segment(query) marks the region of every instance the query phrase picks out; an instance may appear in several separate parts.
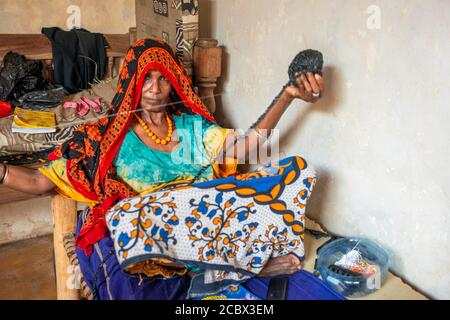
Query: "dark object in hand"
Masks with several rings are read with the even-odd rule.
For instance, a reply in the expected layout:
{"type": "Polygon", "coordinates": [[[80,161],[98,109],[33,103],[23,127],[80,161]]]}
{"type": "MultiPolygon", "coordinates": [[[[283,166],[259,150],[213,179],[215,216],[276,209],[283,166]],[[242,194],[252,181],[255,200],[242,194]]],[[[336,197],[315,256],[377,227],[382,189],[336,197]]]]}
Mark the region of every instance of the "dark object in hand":
{"type": "Polygon", "coordinates": [[[288,70],[289,78],[292,83],[296,83],[296,78],[302,74],[306,74],[307,72],[311,72],[315,74],[319,74],[322,75],[323,61],[323,57],[322,53],[316,50],[309,49],[300,52],[296,56],[290,65],[288,70]]]}

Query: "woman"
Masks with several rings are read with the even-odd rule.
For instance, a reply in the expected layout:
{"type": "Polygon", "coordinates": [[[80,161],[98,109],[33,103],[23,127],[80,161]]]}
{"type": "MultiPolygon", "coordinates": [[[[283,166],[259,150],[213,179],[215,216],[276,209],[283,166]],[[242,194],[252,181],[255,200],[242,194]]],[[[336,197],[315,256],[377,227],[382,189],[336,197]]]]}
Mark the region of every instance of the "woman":
{"type": "MultiPolygon", "coordinates": [[[[83,275],[96,297],[102,299],[186,299],[191,276],[199,271],[198,265],[181,264],[169,259],[155,259],[128,265],[128,271],[135,274],[152,276],[147,278],[129,276],[122,273],[117,258],[114,254],[114,245],[123,245],[123,241],[114,238],[115,244],[108,231],[114,227],[114,221],[108,225],[105,217],[110,209],[121,200],[166,189],[171,195],[196,185],[195,190],[212,190],[218,194],[216,181],[221,182],[221,178],[247,181],[258,176],[280,178],[280,174],[270,174],[271,164],[254,176],[236,175],[237,149],[243,148],[247,154],[263,140],[261,130],[272,130],[293,99],[297,98],[314,103],[322,91],[322,78],[318,75],[309,74],[300,76],[296,85],[285,87],[278,100],[259,119],[254,129],[243,139],[238,140],[231,148],[227,138],[234,135],[233,130],[218,126],[195,92],[182,66],[168,45],[158,40],[138,40],[129,50],[121,70],[119,84],[108,114],[97,123],[84,126],[77,130],[74,137],[53,151],[49,156],[50,164],[37,171],[11,166],[0,166],[0,181],[9,188],[30,193],[41,194],[56,188],[61,193],[73,199],[89,203],[89,207],[80,218],[77,231],[77,253],[83,275]],[[189,158],[190,162],[175,161],[174,153],[184,159],[189,158]],[[212,180],[215,185],[204,185],[212,180]],[[195,130],[200,122],[200,132],[195,130]],[[195,145],[190,150],[186,145],[195,145]],[[202,138],[198,144],[198,134],[202,138]]],[[[301,267],[301,260],[294,254],[284,254],[263,263],[258,270],[258,276],[264,277],[286,274],[294,279],[301,267]]],[[[251,278],[242,286],[263,298],[267,289],[267,278],[251,278]]],[[[302,168],[307,164],[300,157],[288,159],[293,163],[301,162],[302,168]]],[[[303,206],[309,194],[302,194],[303,206]]],[[[311,192],[314,177],[309,180],[311,192]]],[[[289,298],[299,298],[293,292],[289,298]]]]}

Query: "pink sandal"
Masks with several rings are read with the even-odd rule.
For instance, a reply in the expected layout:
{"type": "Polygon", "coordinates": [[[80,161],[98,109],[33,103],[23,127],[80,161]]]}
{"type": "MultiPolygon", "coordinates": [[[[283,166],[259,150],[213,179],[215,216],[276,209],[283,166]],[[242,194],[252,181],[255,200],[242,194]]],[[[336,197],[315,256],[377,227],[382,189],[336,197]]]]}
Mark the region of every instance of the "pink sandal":
{"type": "Polygon", "coordinates": [[[88,113],[91,108],[97,113],[101,113],[102,112],[102,108],[100,100],[100,98],[96,98],[93,102],[91,99],[85,97],[81,97],[79,102],[75,102],[71,101],[65,102],[63,106],[65,108],[74,108],[76,109],[76,113],[79,117],[83,117],[84,116],[88,113]]]}

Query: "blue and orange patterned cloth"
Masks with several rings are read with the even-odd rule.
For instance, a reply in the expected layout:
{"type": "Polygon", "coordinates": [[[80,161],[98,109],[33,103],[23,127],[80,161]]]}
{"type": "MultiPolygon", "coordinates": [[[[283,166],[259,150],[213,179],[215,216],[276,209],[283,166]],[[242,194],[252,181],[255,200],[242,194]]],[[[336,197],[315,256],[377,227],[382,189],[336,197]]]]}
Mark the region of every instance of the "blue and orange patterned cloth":
{"type": "Polygon", "coordinates": [[[196,183],[192,185],[179,187],[171,185],[142,196],[122,200],[111,209],[106,216],[107,225],[114,243],[116,256],[122,269],[133,274],[145,274],[151,277],[160,275],[170,278],[183,272],[161,271],[161,259],[183,266],[187,265],[196,267],[201,271],[193,277],[188,295],[193,298],[207,294],[214,295],[230,287],[235,286],[255,276],[262,270],[269,259],[289,254],[295,254],[302,261],[304,257],[304,210],[315,181],[315,173],[303,158],[296,156],[285,158],[261,167],[250,173],[196,183]]]}

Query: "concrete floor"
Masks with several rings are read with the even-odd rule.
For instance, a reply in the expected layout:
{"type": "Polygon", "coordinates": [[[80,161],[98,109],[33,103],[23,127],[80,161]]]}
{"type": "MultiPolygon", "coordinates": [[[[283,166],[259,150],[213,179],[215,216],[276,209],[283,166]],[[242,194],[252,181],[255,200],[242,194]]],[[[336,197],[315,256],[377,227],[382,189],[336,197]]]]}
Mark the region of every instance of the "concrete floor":
{"type": "Polygon", "coordinates": [[[52,250],[53,246],[52,235],[40,237],[16,242],[0,246],[0,300],[16,299],[33,300],[52,300],[56,299],[56,290],[53,266],[52,250]]]}

